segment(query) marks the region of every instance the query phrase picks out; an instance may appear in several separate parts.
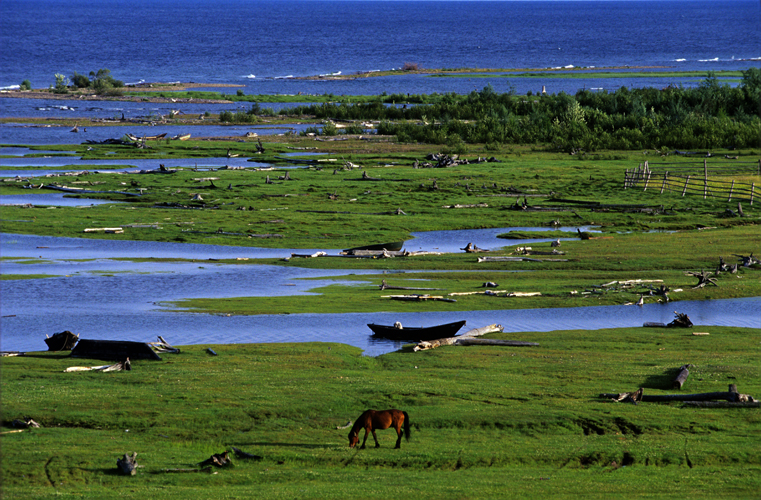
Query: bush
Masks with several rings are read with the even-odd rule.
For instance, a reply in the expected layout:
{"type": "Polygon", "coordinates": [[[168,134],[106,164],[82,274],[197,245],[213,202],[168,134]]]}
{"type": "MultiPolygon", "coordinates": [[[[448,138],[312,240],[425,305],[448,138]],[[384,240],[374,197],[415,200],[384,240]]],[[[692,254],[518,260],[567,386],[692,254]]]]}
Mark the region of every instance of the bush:
{"type": "Polygon", "coordinates": [[[91,84],[90,80],[87,76],[79,74],[75,71],[73,76],[71,78],[73,85],[79,88],[88,88],[91,84]]]}
{"type": "Polygon", "coordinates": [[[338,129],[336,125],[332,121],[328,121],[323,124],[322,131],[322,135],[329,136],[334,136],[338,134],[338,129]]]}
{"type": "Polygon", "coordinates": [[[56,73],[55,76],[55,83],[54,87],[51,87],[52,92],[58,94],[64,94],[68,93],[68,89],[69,81],[65,75],[56,73]]]}
{"type": "Polygon", "coordinates": [[[20,88],[20,90],[32,90],[31,82],[27,79],[26,79],[21,83],[20,88]]]}

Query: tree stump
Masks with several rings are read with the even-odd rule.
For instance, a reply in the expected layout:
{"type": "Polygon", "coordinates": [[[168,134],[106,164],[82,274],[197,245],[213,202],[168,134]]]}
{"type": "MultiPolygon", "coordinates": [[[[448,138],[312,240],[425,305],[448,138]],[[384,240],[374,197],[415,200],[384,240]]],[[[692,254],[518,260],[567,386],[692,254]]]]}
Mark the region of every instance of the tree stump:
{"type": "Polygon", "coordinates": [[[125,475],[135,475],[138,465],[136,461],[136,457],[137,453],[133,452],[132,457],[125,453],[123,458],[117,459],[117,465],[121,473],[125,475]]]}

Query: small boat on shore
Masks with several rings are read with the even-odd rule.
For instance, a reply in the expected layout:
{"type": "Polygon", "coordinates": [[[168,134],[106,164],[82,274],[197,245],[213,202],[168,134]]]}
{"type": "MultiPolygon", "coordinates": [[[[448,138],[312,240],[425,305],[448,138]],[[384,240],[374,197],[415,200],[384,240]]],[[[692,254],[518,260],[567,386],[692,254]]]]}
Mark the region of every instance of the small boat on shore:
{"type": "Polygon", "coordinates": [[[456,322],[428,327],[403,327],[398,323],[393,326],[388,326],[372,324],[367,325],[374,333],[375,337],[383,338],[392,340],[411,341],[436,340],[436,339],[454,337],[459,330],[466,324],[465,320],[456,322]]]}
{"type": "Polygon", "coordinates": [[[185,134],[177,135],[172,138],[173,140],[177,140],[184,141],[190,139],[191,135],[192,134],[189,133],[185,134]]]}
{"type": "Polygon", "coordinates": [[[163,133],[158,135],[152,136],[148,136],[138,137],[132,134],[126,134],[129,139],[136,142],[143,140],[158,140],[162,139],[166,137],[167,133],[163,133]]]}
{"type": "Polygon", "coordinates": [[[79,339],[78,335],[67,330],[62,332],[57,333],[50,337],[46,336],[45,340],[49,351],[55,351],[72,350],[79,339]]]}
{"type": "Polygon", "coordinates": [[[404,244],[403,240],[402,242],[396,242],[379,244],[375,244],[363,246],[356,247],[344,250],[345,253],[350,253],[356,250],[367,250],[380,251],[384,250],[391,251],[400,251],[404,244]]]}

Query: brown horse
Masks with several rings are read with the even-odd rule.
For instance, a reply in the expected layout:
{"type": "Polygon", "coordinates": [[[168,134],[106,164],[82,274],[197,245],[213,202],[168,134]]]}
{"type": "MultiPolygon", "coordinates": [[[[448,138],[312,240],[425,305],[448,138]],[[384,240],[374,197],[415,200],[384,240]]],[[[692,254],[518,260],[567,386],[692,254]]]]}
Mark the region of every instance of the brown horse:
{"type": "Polygon", "coordinates": [[[375,431],[376,429],[383,430],[393,426],[397,433],[398,437],[395,448],[399,449],[402,437],[402,424],[404,427],[404,433],[408,441],[410,436],[409,418],[407,412],[402,411],[395,409],[391,409],[382,411],[367,410],[357,419],[349,434],[349,445],[352,449],[359,441],[359,433],[362,428],[366,429],[363,442],[360,449],[364,449],[369,433],[371,432],[375,441],[376,448],[380,447],[375,431]]]}

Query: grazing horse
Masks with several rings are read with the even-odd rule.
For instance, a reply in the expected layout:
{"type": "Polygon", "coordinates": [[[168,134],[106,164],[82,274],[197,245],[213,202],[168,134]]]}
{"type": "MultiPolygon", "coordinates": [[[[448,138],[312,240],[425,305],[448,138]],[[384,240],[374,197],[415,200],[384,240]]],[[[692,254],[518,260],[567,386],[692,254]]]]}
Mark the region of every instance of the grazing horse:
{"type": "Polygon", "coordinates": [[[409,418],[407,412],[402,411],[395,409],[380,411],[370,410],[366,411],[357,419],[348,436],[349,440],[349,445],[352,449],[359,441],[359,433],[362,428],[366,429],[363,443],[359,449],[364,449],[369,433],[372,433],[375,443],[376,448],[380,447],[375,431],[376,429],[381,430],[394,426],[398,436],[395,448],[399,449],[402,438],[402,425],[407,441],[410,436],[409,418]]]}

